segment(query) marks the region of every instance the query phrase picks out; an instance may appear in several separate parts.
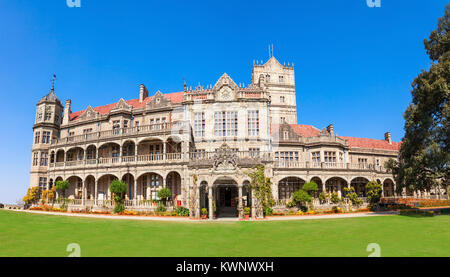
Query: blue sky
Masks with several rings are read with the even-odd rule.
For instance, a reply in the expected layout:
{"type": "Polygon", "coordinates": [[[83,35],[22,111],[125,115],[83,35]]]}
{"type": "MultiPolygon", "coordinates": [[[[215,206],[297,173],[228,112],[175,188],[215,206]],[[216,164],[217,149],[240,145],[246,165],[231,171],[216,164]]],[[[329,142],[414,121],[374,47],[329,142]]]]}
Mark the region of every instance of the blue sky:
{"type": "Polygon", "coordinates": [[[385,132],[391,130],[394,141],[400,141],[403,136],[403,112],[410,101],[410,84],[421,69],[427,69],[430,64],[423,47],[423,41],[435,27],[447,1],[441,0],[381,0],[382,8],[368,8],[366,0],[268,1],[201,1],[81,0],[81,8],[68,8],[65,0],[0,0],[0,111],[4,129],[0,138],[1,153],[0,166],[3,179],[0,183],[0,202],[13,203],[24,195],[29,184],[29,172],[31,160],[32,132],[36,102],[49,91],[52,73],[57,75],[56,93],[61,100],[72,99],[72,111],[81,110],[89,105],[96,106],[117,102],[120,98],[131,99],[138,98],[139,84],[145,83],[152,94],[159,90],[163,92],[182,91],[184,77],[191,86],[213,84],[225,71],[238,83],[250,83],[253,60],[268,60],[268,45],[273,43],[275,55],[280,62],[295,62],[299,124],[312,124],[320,129],[333,122],[338,135],[374,138],[382,139],[385,132]]]}

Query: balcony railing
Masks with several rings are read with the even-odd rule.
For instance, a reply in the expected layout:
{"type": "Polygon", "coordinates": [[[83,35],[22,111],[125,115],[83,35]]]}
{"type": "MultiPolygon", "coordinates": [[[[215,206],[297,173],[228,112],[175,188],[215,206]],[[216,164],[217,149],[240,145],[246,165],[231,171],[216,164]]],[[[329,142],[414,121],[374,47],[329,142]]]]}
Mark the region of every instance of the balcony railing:
{"type": "Polygon", "coordinates": [[[87,166],[85,167],[100,165],[115,165],[135,163],[138,164],[153,164],[171,162],[178,162],[183,160],[183,153],[167,153],[165,154],[142,155],[132,156],[110,157],[103,157],[96,159],[91,159],[71,161],[62,162],[50,163],[50,168],[74,167],[87,166]]]}
{"type": "Polygon", "coordinates": [[[174,129],[174,128],[182,130],[183,128],[188,126],[186,122],[178,121],[180,122],[168,123],[163,123],[148,125],[134,127],[128,128],[120,128],[92,133],[82,134],[84,135],[71,136],[63,138],[53,140],[51,145],[61,145],[73,143],[79,143],[98,140],[102,139],[113,138],[118,138],[126,136],[135,135],[140,135],[151,134],[155,133],[166,132],[174,129]]]}
{"type": "Polygon", "coordinates": [[[387,172],[387,169],[381,166],[377,166],[372,164],[356,164],[346,163],[324,162],[302,162],[286,160],[275,161],[275,168],[285,168],[308,169],[336,169],[359,170],[370,171],[383,172],[387,172]]]}

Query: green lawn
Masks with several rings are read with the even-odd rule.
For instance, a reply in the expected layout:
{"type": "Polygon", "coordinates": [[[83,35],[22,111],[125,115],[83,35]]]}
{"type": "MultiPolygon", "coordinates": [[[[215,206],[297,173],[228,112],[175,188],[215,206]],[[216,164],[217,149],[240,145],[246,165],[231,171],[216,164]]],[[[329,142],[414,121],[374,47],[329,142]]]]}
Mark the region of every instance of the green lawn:
{"type": "Polygon", "coordinates": [[[184,223],[93,219],[20,213],[0,210],[0,256],[34,256],[43,257],[67,256],[66,248],[69,243],[78,243],[81,247],[81,256],[88,256],[213,256],[238,257],[255,256],[367,256],[366,248],[369,243],[379,243],[382,256],[450,256],[450,216],[443,216],[418,218],[402,216],[390,216],[340,219],[260,222],[220,222],[184,223]]]}

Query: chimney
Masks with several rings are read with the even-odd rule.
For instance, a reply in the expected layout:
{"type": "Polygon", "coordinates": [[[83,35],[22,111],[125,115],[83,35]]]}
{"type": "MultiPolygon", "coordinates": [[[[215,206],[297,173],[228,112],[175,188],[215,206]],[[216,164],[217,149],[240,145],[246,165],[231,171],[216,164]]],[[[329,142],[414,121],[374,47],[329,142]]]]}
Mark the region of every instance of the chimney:
{"type": "Polygon", "coordinates": [[[391,133],[390,132],[386,132],[384,136],[386,141],[390,144],[392,144],[391,135],[391,133]]]}
{"type": "Polygon", "coordinates": [[[140,86],[139,103],[141,103],[145,100],[144,99],[148,97],[148,91],[144,84],[141,84],[140,86]]]}
{"type": "Polygon", "coordinates": [[[334,136],[334,128],[333,124],[330,124],[327,128],[328,133],[332,136],[334,136]]]}
{"type": "Polygon", "coordinates": [[[63,124],[68,124],[70,120],[71,108],[71,101],[69,98],[67,101],[66,99],[64,110],[63,120],[63,124]]]}

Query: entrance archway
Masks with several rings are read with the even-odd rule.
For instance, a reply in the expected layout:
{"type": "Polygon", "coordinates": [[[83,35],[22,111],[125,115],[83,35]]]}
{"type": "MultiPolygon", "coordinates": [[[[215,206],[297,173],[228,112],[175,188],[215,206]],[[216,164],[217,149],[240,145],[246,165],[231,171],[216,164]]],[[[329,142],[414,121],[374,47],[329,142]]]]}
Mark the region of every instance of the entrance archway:
{"type": "Polygon", "coordinates": [[[217,217],[237,217],[238,215],[239,194],[238,190],[238,186],[236,182],[232,179],[223,179],[215,180],[213,194],[215,199],[215,203],[217,211],[217,217]]]}

